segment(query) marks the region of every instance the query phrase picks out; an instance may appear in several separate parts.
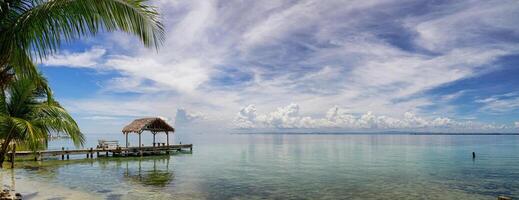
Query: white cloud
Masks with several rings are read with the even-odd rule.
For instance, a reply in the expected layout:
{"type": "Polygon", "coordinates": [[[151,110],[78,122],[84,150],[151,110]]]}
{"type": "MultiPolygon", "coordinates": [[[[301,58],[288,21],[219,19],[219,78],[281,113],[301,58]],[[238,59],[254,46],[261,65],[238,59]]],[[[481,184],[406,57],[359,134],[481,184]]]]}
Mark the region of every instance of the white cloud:
{"type": "Polygon", "coordinates": [[[519,128],[519,121],[518,121],[514,123],[515,127],[518,128],[519,128]]]}
{"type": "Polygon", "coordinates": [[[457,121],[446,117],[426,118],[420,117],[410,112],[406,112],[398,118],[381,115],[377,115],[372,112],[368,112],[361,115],[350,113],[346,110],[335,106],[328,110],[324,118],[315,118],[308,116],[301,115],[299,106],[293,103],[287,106],[278,108],[272,112],[264,114],[257,114],[255,107],[252,105],[247,106],[240,110],[235,119],[235,127],[242,129],[259,128],[273,128],[284,129],[288,128],[305,129],[316,129],[323,128],[328,129],[330,128],[344,130],[362,130],[366,129],[379,130],[443,130],[447,129],[471,131],[493,131],[510,129],[510,127],[503,125],[488,124],[471,121],[457,121]]]}
{"type": "MultiPolygon", "coordinates": [[[[197,59],[187,59],[180,62],[171,61],[167,63],[162,62],[157,59],[151,58],[136,58],[125,56],[118,56],[112,58],[107,61],[106,65],[111,68],[120,72],[126,76],[138,80],[151,80],[160,85],[167,86],[169,88],[183,92],[189,92],[193,91],[204,82],[209,79],[207,70],[197,59]]],[[[127,87],[130,86],[123,83],[127,89],[138,88],[142,85],[139,84],[133,85],[135,87],[127,87]]]]}
{"type": "Polygon", "coordinates": [[[96,120],[97,122],[97,120],[101,121],[106,120],[115,120],[119,119],[119,118],[112,116],[101,116],[93,115],[95,116],[91,116],[83,117],[83,119],[92,120],[96,120]]]}
{"type": "Polygon", "coordinates": [[[200,113],[191,113],[186,111],[186,109],[182,108],[178,108],[176,113],[175,120],[175,126],[178,127],[184,127],[189,125],[193,125],[193,123],[198,121],[206,119],[206,117],[204,114],[200,113]]]}
{"type": "Polygon", "coordinates": [[[464,95],[467,91],[465,90],[460,90],[462,91],[457,91],[457,92],[441,96],[440,99],[440,100],[448,102],[449,101],[455,100],[456,99],[464,95]]]}
{"type": "MultiPolygon", "coordinates": [[[[497,2],[453,2],[438,6],[421,5],[415,1],[404,2],[409,6],[401,6],[403,1],[314,1],[251,1],[156,1],[166,25],[166,43],[157,51],[143,48],[130,37],[122,34],[111,35],[101,42],[106,50],[95,47],[80,53],[65,53],[46,61],[45,65],[93,68],[117,72],[115,77],[100,82],[102,93],[90,99],[70,99],[70,105],[76,112],[91,115],[112,115],[117,111],[130,116],[155,115],[174,116],[178,107],[185,106],[222,120],[235,121],[241,127],[269,126],[282,128],[299,127],[335,127],[374,128],[452,126],[457,122],[449,118],[430,118],[417,116],[432,116],[424,107],[434,105],[445,108],[449,101],[459,97],[463,92],[446,95],[439,101],[426,95],[432,89],[499,69],[493,63],[501,57],[518,53],[519,49],[516,43],[503,40],[494,35],[493,30],[516,31],[518,27],[514,19],[518,4],[512,1],[497,2]],[[138,92],[135,99],[117,98],[120,92],[138,92]],[[237,117],[233,118],[238,107],[251,104],[257,105],[242,109],[237,117]],[[263,110],[277,110],[269,114],[256,114],[256,108],[263,110]],[[324,117],[314,118],[324,113],[322,109],[333,107],[324,117]],[[424,12],[415,14],[413,7],[423,7],[424,12]],[[385,35],[404,36],[393,41],[385,35]],[[291,102],[298,103],[286,107],[291,102]]],[[[488,106],[488,110],[507,110],[514,103],[503,100],[488,106]]]]}
{"type": "Polygon", "coordinates": [[[240,110],[234,120],[234,124],[238,127],[243,128],[255,128],[256,116],[256,107],[253,105],[248,105],[240,110]]]}
{"type": "Polygon", "coordinates": [[[489,97],[481,99],[478,99],[474,102],[484,104],[481,108],[481,110],[490,112],[499,113],[508,112],[513,111],[519,109],[519,94],[515,93],[505,93],[507,94],[500,95],[496,95],[489,97]]]}
{"type": "Polygon", "coordinates": [[[480,45],[484,44],[493,45],[493,42],[488,40],[488,34],[494,33],[498,31],[508,31],[515,32],[519,30],[519,27],[513,23],[510,19],[519,17],[517,10],[519,6],[511,1],[467,1],[463,2],[458,2],[448,5],[437,12],[434,12],[421,18],[413,19],[408,20],[408,25],[418,33],[417,43],[430,50],[439,51],[449,50],[453,47],[459,46],[480,45]]]}
{"type": "Polygon", "coordinates": [[[102,57],[106,54],[106,49],[98,47],[94,47],[86,51],[77,53],[66,52],[50,57],[42,62],[43,65],[48,66],[58,66],[78,68],[98,68],[102,61],[102,57]]]}

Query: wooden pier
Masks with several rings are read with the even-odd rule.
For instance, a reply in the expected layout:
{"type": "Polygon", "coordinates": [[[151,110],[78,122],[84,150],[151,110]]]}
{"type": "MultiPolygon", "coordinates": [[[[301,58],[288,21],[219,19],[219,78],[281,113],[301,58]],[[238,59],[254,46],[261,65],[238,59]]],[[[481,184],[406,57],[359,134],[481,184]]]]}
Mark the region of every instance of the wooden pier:
{"type": "Polygon", "coordinates": [[[45,157],[53,157],[60,156],[61,160],[70,159],[70,155],[86,155],[86,158],[94,158],[94,154],[98,157],[119,156],[138,156],[151,155],[168,154],[173,151],[181,151],[189,149],[189,152],[192,152],[193,144],[186,144],[170,145],[169,140],[169,134],[174,132],[176,130],[162,119],[157,117],[153,117],[151,118],[141,118],[135,120],[123,128],[122,132],[126,137],[125,146],[119,146],[118,141],[99,140],[99,145],[95,148],[70,150],[63,148],[60,150],[25,151],[16,151],[16,144],[13,144],[12,150],[8,154],[8,158],[11,162],[11,167],[14,167],[14,161],[16,156],[34,156],[34,160],[41,160],[45,157]],[[153,135],[153,146],[142,146],[141,135],[143,131],[150,131],[153,135]],[[129,147],[128,136],[131,133],[138,134],[139,138],[138,146],[133,147],[129,147]],[[166,133],[166,143],[156,143],[156,133],[166,133]]]}
{"type": "Polygon", "coordinates": [[[181,151],[187,151],[192,152],[193,144],[180,144],[178,145],[162,145],[152,146],[130,147],[103,148],[77,149],[70,150],[62,148],[61,150],[56,150],[30,151],[15,151],[13,156],[13,152],[9,152],[9,158],[14,159],[14,156],[34,156],[34,160],[41,160],[46,157],[52,157],[61,156],[61,160],[70,159],[70,155],[85,155],[86,158],[94,158],[94,154],[98,157],[119,156],[141,156],[152,155],[169,154],[170,152],[181,151]]]}

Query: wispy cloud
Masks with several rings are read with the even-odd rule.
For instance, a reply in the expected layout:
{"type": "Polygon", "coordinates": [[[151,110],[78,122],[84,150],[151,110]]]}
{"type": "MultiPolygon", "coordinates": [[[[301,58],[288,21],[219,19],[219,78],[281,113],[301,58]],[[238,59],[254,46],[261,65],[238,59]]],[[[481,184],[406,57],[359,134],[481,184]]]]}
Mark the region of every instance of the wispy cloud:
{"type": "Polygon", "coordinates": [[[500,113],[513,111],[519,109],[519,93],[508,93],[500,95],[495,95],[487,98],[481,99],[476,100],[475,102],[483,104],[483,107],[481,107],[481,110],[491,112],[500,113]]]}
{"type": "Polygon", "coordinates": [[[89,68],[95,68],[99,67],[102,62],[103,57],[106,53],[106,49],[99,47],[93,47],[93,48],[83,52],[71,53],[73,52],[64,52],[60,54],[50,57],[42,62],[41,64],[45,66],[57,66],[66,67],[89,68]]]}
{"type": "MultiPolygon", "coordinates": [[[[331,108],[337,105],[353,113],[367,113],[373,111],[390,121],[409,112],[427,116],[432,114],[422,108],[429,106],[443,104],[464,94],[460,91],[447,95],[440,102],[425,94],[432,89],[500,69],[494,63],[502,57],[519,53],[517,42],[514,38],[519,29],[515,19],[519,16],[519,5],[513,1],[469,1],[465,2],[385,1],[289,1],[250,2],[209,0],[205,1],[157,1],[166,24],[167,40],[159,52],[135,46],[131,37],[118,35],[117,39],[104,40],[107,50],[95,47],[84,52],[74,53],[65,53],[45,62],[45,66],[84,67],[115,71],[117,75],[100,83],[103,87],[102,96],[69,103],[75,111],[96,114],[92,110],[103,110],[102,115],[121,111],[130,115],[146,115],[155,112],[171,117],[175,115],[177,107],[187,107],[222,120],[232,121],[237,110],[245,105],[256,104],[258,109],[271,110],[295,102],[306,110],[300,115],[319,115],[323,108],[331,108]],[[124,102],[117,97],[120,92],[140,93],[138,98],[124,102]],[[136,105],[138,100],[146,99],[155,103],[136,105]]],[[[487,104],[489,110],[505,110],[514,107],[517,100],[509,99],[487,104]]],[[[238,121],[250,118],[249,107],[238,121]]],[[[275,123],[280,120],[273,115],[266,120],[275,123]]],[[[313,123],[306,119],[295,123],[313,123]]],[[[401,119],[394,123],[403,123],[401,119]]]]}

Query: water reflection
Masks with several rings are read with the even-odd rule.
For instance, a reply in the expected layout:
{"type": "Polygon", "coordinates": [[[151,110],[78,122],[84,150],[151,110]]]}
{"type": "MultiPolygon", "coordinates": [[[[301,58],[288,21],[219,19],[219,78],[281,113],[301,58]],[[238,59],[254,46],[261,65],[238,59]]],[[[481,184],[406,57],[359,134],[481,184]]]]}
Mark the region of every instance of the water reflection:
{"type": "MultiPolygon", "coordinates": [[[[410,135],[384,135],[232,135],[224,137],[193,136],[197,141],[196,153],[168,156],[85,159],[72,161],[48,160],[38,163],[33,162],[25,168],[15,170],[17,176],[29,177],[21,180],[36,182],[54,187],[61,186],[59,193],[69,190],[82,191],[111,199],[119,198],[126,199],[318,199],[344,199],[348,198],[385,199],[419,199],[426,196],[432,199],[494,199],[498,194],[519,198],[519,168],[517,164],[519,147],[516,136],[432,136],[410,135]],[[474,150],[477,154],[476,160],[472,160],[471,154],[474,150]]],[[[8,184],[12,180],[6,170],[4,182],[8,184]]],[[[23,182],[15,178],[17,189],[23,187],[23,182]]],[[[46,190],[32,187],[27,193],[46,190]]],[[[36,199],[46,199],[39,195],[36,199]]]]}
{"type": "Polygon", "coordinates": [[[126,170],[123,176],[128,180],[132,182],[139,183],[145,185],[165,187],[172,182],[174,178],[174,174],[169,168],[170,157],[166,155],[166,157],[154,159],[152,161],[152,169],[149,169],[149,167],[143,169],[142,164],[142,159],[138,159],[138,169],[133,169],[129,167],[129,162],[126,162],[126,170]]]}

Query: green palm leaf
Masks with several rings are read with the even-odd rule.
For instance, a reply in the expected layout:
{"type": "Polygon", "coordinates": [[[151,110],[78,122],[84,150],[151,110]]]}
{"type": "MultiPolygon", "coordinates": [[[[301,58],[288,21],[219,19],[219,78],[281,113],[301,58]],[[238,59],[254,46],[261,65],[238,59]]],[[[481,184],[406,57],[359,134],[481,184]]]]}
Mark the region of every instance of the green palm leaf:
{"type": "Polygon", "coordinates": [[[25,50],[27,54],[36,54],[39,58],[43,58],[59,49],[62,41],[69,42],[82,36],[90,35],[94,35],[101,31],[114,31],[118,30],[130,33],[139,37],[146,47],[154,46],[157,47],[163,40],[163,26],[158,20],[157,13],[152,7],[145,5],[145,1],[139,0],[51,0],[49,1],[33,1],[32,5],[28,8],[21,8],[24,12],[20,13],[10,28],[5,30],[5,34],[14,36],[14,40],[6,41],[10,46],[11,49],[21,49],[25,50]]]}
{"type": "Polygon", "coordinates": [[[61,132],[69,135],[76,146],[83,146],[85,139],[77,124],[64,108],[59,105],[53,98],[48,96],[52,94],[46,85],[45,81],[42,77],[20,76],[16,76],[15,79],[6,89],[1,102],[6,108],[4,112],[0,113],[0,138],[4,140],[0,149],[0,167],[7,149],[7,145],[12,141],[16,141],[19,144],[23,145],[33,150],[41,149],[45,146],[50,132],[61,132]]]}

